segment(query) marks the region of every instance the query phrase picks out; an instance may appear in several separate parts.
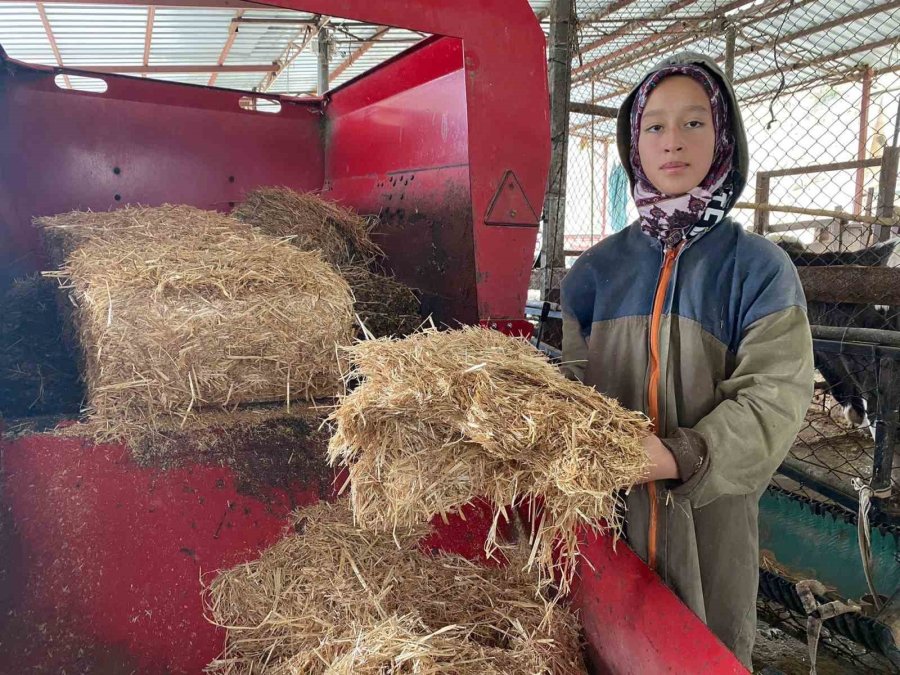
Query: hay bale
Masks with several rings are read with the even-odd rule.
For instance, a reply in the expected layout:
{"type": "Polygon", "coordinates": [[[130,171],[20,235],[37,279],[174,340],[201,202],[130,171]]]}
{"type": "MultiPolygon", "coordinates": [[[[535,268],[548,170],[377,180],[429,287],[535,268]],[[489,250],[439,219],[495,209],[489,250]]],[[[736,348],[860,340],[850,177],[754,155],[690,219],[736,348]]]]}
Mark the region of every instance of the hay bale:
{"type": "Polygon", "coordinates": [[[544,574],[558,577],[563,589],[568,587],[577,557],[577,527],[599,528],[602,519],[617,533],[621,525],[618,492],[635,484],[647,470],[647,458],[640,442],[649,432],[649,420],[584,385],[567,379],[527,342],[473,327],[450,331],[429,330],[402,340],[381,339],[362,342],[348,349],[352,364],[351,376],[364,382],[345,396],[330,417],[336,428],[329,447],[329,461],[349,467],[351,502],[357,522],[370,529],[389,530],[457,511],[479,495],[496,504],[495,525],[487,543],[488,554],[496,545],[496,529],[504,505],[528,502],[540,512],[533,518],[531,563],[537,562],[544,574]]]}
{"type": "Polygon", "coordinates": [[[287,238],[301,250],[320,250],[326,260],[337,267],[350,286],[355,299],[355,311],[370,335],[377,337],[406,335],[416,330],[422,322],[419,299],[411,289],[381,269],[381,252],[369,237],[373,222],[348,209],[310,193],[302,194],[282,187],[263,187],[250,192],[244,201],[232,212],[235,217],[270,235],[287,238]]]}
{"type": "Polygon", "coordinates": [[[349,344],[353,334],[352,298],[345,281],[316,253],[305,252],[220,214],[182,206],[165,206],[157,208],[130,207],[106,214],[67,214],[38,223],[73,247],[61,271],[48,274],[60,279],[75,300],[74,323],[84,354],[84,376],[92,418],[101,422],[109,436],[128,435],[128,428],[154,429],[159,421],[175,414],[184,420],[199,410],[231,407],[250,402],[308,400],[334,394],[341,375],[335,346],[349,344]]]}
{"type": "MultiPolygon", "coordinates": [[[[213,622],[227,631],[224,653],[207,668],[219,674],[282,673],[329,674],[434,673],[479,674],[584,673],[575,618],[569,611],[547,600],[535,590],[535,580],[523,572],[520,564],[488,569],[453,555],[422,553],[417,544],[425,529],[401,530],[391,534],[375,534],[355,528],[347,504],[320,504],[297,512],[292,534],[262,553],[261,558],[218,574],[205,593],[207,612],[213,622]]],[[[514,552],[508,552],[514,563],[521,563],[514,552]]]]}
{"type": "Polygon", "coordinates": [[[311,193],[299,193],[285,187],[262,187],[248,193],[244,201],[233,210],[232,215],[241,221],[258,228],[264,233],[281,238],[290,237],[296,246],[305,251],[319,250],[326,261],[340,267],[352,264],[366,264],[378,255],[379,251],[369,237],[370,226],[367,220],[355,212],[311,193]]]}

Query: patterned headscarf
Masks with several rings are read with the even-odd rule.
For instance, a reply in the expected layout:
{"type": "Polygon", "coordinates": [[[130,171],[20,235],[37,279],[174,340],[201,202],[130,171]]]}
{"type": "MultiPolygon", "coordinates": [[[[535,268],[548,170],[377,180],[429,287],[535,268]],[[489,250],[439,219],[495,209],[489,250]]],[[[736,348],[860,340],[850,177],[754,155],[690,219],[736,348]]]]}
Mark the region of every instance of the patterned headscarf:
{"type": "Polygon", "coordinates": [[[630,117],[631,133],[630,162],[635,179],[632,193],[638,210],[642,231],[660,240],[666,248],[670,248],[707,230],[722,220],[733,190],[732,169],[735,143],[731,129],[729,110],[720,85],[706,69],[700,66],[687,64],[668,66],[657,71],[645,80],[638,90],[633,103],[630,117]],[[699,83],[709,96],[716,140],[713,162],[707,175],[699,185],[683,195],[671,196],[663,194],[650,182],[641,164],[638,149],[638,142],[641,131],[641,120],[651,93],[664,79],[674,75],[689,76],[699,83]]]}

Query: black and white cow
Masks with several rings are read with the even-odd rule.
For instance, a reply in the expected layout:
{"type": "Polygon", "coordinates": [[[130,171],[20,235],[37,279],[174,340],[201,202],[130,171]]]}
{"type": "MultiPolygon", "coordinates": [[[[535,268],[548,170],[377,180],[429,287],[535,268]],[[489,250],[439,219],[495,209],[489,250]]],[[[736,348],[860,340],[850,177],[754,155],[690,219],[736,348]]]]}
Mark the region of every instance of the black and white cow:
{"type": "MultiPolygon", "coordinates": [[[[884,385],[878,381],[877,365],[870,357],[847,354],[838,355],[817,350],[814,355],[816,367],[825,379],[829,391],[842,407],[846,418],[853,426],[870,427],[870,418],[877,410],[879,390],[884,385]]],[[[900,307],[810,301],[807,306],[810,325],[864,328],[887,330],[900,330],[900,307]]],[[[894,238],[877,245],[855,251],[831,252],[811,252],[797,240],[776,240],[777,244],[786,251],[796,266],[823,266],[844,265],[900,267],[900,238],[894,238]]]]}

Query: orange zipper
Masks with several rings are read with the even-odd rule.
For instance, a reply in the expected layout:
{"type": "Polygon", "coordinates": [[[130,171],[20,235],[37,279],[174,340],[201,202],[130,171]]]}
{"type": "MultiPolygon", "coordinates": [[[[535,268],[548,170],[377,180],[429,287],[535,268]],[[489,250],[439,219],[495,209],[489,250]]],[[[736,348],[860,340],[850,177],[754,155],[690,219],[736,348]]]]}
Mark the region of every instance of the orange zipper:
{"type": "MultiPolygon", "coordinates": [[[[654,432],[658,431],[659,419],[659,412],[658,389],[660,373],[660,356],[659,351],[660,327],[665,299],[674,268],[674,263],[681,245],[666,251],[659,279],[654,298],[650,327],[650,373],[648,389],[648,400],[649,414],[653,427],[654,432]]],[[[658,514],[657,491],[655,481],[647,484],[650,506],[650,511],[648,537],[648,565],[655,571],[657,567],[657,544],[658,514]]]]}

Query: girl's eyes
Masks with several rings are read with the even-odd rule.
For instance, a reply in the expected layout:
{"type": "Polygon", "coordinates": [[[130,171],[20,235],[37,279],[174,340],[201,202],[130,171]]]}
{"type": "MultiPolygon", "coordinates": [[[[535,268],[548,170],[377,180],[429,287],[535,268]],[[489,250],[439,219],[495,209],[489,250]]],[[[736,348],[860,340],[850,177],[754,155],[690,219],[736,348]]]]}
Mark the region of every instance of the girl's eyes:
{"type": "MultiPolygon", "coordinates": [[[[701,128],[705,126],[703,122],[698,120],[693,120],[686,123],[685,126],[690,129],[696,129],[701,128]]],[[[657,124],[646,127],[644,131],[651,133],[657,133],[662,130],[662,125],[657,124]]]]}

